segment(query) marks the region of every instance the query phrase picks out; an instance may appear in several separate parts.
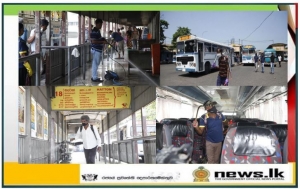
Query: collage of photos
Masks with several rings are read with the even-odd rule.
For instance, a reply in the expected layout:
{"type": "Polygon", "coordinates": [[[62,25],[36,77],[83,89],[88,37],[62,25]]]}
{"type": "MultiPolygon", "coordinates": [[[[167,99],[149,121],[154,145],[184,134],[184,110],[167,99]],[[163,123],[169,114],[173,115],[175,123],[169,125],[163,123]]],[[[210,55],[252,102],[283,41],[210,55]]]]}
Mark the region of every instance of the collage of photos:
{"type": "Polygon", "coordinates": [[[295,136],[290,135],[289,129],[296,130],[288,125],[289,68],[288,55],[290,39],[288,12],[280,9],[276,11],[19,11],[19,110],[18,163],[23,164],[197,164],[200,170],[204,164],[287,164],[296,153],[287,147],[290,142],[295,143],[295,136]]]}

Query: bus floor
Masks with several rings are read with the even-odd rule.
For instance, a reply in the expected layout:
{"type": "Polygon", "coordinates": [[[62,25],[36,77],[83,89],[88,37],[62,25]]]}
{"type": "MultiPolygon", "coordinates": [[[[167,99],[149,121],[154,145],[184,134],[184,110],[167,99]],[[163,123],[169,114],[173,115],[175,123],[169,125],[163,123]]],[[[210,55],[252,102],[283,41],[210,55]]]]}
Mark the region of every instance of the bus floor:
{"type": "MultiPolygon", "coordinates": [[[[146,77],[135,68],[130,68],[130,72],[128,75],[128,69],[129,63],[125,60],[128,57],[125,53],[125,58],[118,59],[117,53],[113,53],[108,59],[106,54],[102,63],[101,61],[97,71],[98,73],[98,77],[104,81],[99,83],[99,82],[91,82],[92,68],[92,61],[86,63],[85,79],[83,79],[83,71],[82,67],[75,70],[71,73],[71,86],[109,86],[118,84],[123,85],[153,85],[146,77]],[[115,82],[111,80],[104,80],[104,76],[107,70],[110,70],[117,73],[120,78],[121,79],[115,82]]],[[[54,82],[52,85],[57,86],[68,85],[68,78],[67,76],[54,82]]],[[[159,86],[159,76],[153,76],[148,70],[143,72],[150,78],[159,86]]]]}

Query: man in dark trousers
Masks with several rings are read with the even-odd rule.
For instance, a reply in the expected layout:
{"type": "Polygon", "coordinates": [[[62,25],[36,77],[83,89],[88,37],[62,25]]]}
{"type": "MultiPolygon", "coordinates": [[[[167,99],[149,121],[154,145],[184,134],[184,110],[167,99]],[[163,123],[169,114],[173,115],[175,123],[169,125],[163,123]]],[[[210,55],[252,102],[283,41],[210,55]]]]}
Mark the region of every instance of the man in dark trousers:
{"type": "Polygon", "coordinates": [[[270,63],[271,70],[270,74],[274,74],[274,69],[275,57],[273,53],[272,52],[270,59],[271,62],[270,63]]]}
{"type": "Polygon", "coordinates": [[[257,54],[257,52],[254,57],[255,67],[255,72],[259,71],[258,70],[258,65],[259,67],[258,62],[259,58],[257,54]]]}
{"type": "Polygon", "coordinates": [[[102,27],[103,21],[100,19],[96,19],[95,23],[95,27],[92,30],[91,35],[90,33],[91,47],[91,53],[93,54],[92,67],[92,76],[91,81],[94,82],[102,82],[104,81],[99,78],[98,77],[98,71],[97,73],[98,67],[102,59],[102,53],[104,44],[107,43],[105,39],[101,36],[100,30],[102,27]]]}
{"type": "Polygon", "coordinates": [[[203,114],[198,120],[194,120],[193,125],[193,126],[198,134],[201,135],[206,129],[206,151],[208,162],[208,164],[219,164],[222,146],[222,142],[224,138],[223,133],[223,124],[226,120],[224,116],[224,115],[217,111],[216,107],[215,106],[216,102],[206,101],[203,105],[207,111],[207,113],[203,114]]]}
{"type": "Polygon", "coordinates": [[[228,58],[222,54],[223,50],[221,49],[219,49],[219,50],[221,54],[221,56],[219,58],[219,72],[217,80],[217,86],[226,85],[228,85],[229,81],[230,67],[229,65],[228,58]]]}
{"type": "Polygon", "coordinates": [[[89,124],[89,120],[90,120],[89,116],[85,115],[84,114],[81,118],[82,125],[78,130],[75,138],[76,140],[81,139],[83,140],[84,153],[85,155],[87,165],[88,164],[95,164],[96,152],[101,150],[101,141],[97,128],[89,124]]]}
{"type": "Polygon", "coordinates": [[[261,61],[262,73],[264,73],[264,69],[265,57],[263,52],[261,55],[261,61]]]}

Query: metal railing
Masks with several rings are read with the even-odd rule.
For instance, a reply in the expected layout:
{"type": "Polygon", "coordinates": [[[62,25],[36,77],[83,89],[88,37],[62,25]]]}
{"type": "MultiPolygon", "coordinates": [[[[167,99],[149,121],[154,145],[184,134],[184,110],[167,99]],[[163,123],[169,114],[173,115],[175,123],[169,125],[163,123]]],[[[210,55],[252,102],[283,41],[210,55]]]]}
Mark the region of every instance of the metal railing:
{"type": "MultiPolygon", "coordinates": [[[[68,52],[66,57],[67,61],[62,62],[64,63],[67,62],[67,72],[66,72],[68,80],[68,86],[71,86],[71,71],[77,69],[77,68],[82,66],[83,68],[83,78],[85,81],[86,62],[87,57],[86,56],[86,47],[90,47],[90,43],[83,43],[85,44],[70,46],[43,46],[40,48],[47,49],[51,49],[51,51],[54,51],[58,49],[63,49],[68,52]],[[74,66],[75,63],[74,63],[76,59],[72,58],[72,52],[76,47],[79,52],[79,64],[74,66]]],[[[57,66],[54,64],[58,61],[51,61],[56,58],[53,53],[50,52],[50,56],[51,66],[57,66]]],[[[58,75],[52,75],[55,77],[51,79],[59,79],[60,76],[58,75]]],[[[61,56],[57,56],[60,57],[61,59],[61,56]]]]}
{"type": "Polygon", "coordinates": [[[19,135],[19,139],[18,143],[19,141],[18,150],[19,148],[18,153],[18,161],[20,164],[25,163],[25,140],[26,136],[22,135],[19,135]]]}
{"type": "Polygon", "coordinates": [[[33,72],[33,75],[35,75],[35,82],[34,80],[35,86],[40,86],[41,76],[40,71],[40,67],[42,58],[41,57],[41,53],[37,53],[35,54],[29,55],[25,57],[19,58],[19,62],[23,62],[28,61],[30,65],[33,72]]]}
{"type": "Polygon", "coordinates": [[[145,137],[135,138],[119,141],[113,141],[110,147],[111,149],[111,157],[108,157],[113,159],[113,165],[117,159],[118,163],[122,162],[129,163],[133,163],[131,164],[137,163],[138,155],[138,151],[136,151],[134,147],[138,141],[142,140],[143,142],[144,163],[149,164],[154,164],[156,163],[155,158],[156,160],[156,136],[147,136],[145,137]]]}
{"type": "Polygon", "coordinates": [[[49,142],[46,140],[39,139],[35,138],[31,138],[31,163],[42,163],[46,164],[50,163],[48,162],[49,148],[50,150],[49,142]]]}

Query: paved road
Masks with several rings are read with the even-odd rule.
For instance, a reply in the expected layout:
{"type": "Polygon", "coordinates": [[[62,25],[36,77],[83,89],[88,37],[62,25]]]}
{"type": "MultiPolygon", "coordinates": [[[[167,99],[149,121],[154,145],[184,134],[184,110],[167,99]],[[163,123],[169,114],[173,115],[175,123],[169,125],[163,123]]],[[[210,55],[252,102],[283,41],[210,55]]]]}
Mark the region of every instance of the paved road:
{"type": "MultiPolygon", "coordinates": [[[[287,63],[283,62],[280,68],[278,65],[274,69],[275,74],[270,74],[270,66],[265,67],[265,73],[258,72],[254,72],[254,65],[249,65],[245,66],[239,65],[232,67],[232,79],[230,79],[229,85],[234,86],[280,86],[287,85],[287,63]]],[[[160,79],[160,86],[202,86],[200,85],[208,86],[216,86],[216,82],[218,73],[218,71],[212,71],[210,74],[198,73],[189,74],[189,73],[175,71],[175,64],[161,64],[160,79]]],[[[259,67],[260,72],[262,67],[259,67]]]]}

